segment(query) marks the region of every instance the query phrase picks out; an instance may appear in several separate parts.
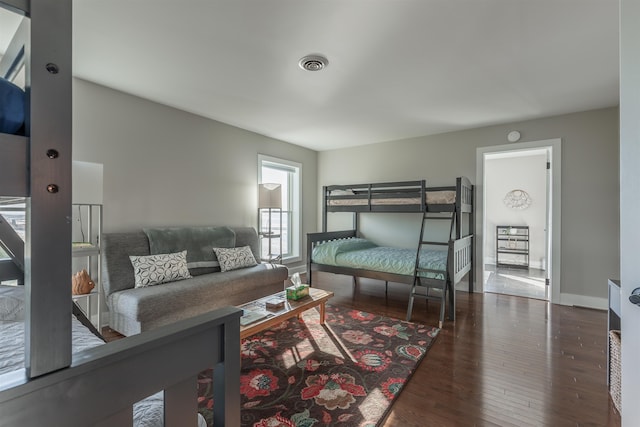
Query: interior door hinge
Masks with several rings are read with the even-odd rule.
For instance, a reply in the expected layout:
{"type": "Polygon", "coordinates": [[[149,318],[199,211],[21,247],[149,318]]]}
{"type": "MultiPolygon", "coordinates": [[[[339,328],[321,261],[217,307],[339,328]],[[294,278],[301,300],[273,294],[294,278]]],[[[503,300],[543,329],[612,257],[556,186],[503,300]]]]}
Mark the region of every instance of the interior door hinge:
{"type": "Polygon", "coordinates": [[[551,167],[551,162],[547,162],[546,165],[546,169],[550,169],[551,167]]]}
{"type": "Polygon", "coordinates": [[[545,279],[545,284],[546,286],[550,286],[550,279],[548,278],[545,279]]]}

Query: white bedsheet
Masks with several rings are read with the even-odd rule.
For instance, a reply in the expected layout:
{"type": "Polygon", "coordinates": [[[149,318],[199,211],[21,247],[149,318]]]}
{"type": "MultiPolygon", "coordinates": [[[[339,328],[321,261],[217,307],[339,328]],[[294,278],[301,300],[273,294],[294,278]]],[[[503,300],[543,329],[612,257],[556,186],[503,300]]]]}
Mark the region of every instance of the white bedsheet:
{"type": "MultiPolygon", "coordinates": [[[[0,323],[0,340],[2,344],[0,347],[0,374],[2,374],[23,368],[24,366],[24,322],[19,322],[6,321],[0,323]]],[[[77,352],[104,344],[104,342],[97,337],[76,319],[72,318],[72,352],[77,352]]]]}

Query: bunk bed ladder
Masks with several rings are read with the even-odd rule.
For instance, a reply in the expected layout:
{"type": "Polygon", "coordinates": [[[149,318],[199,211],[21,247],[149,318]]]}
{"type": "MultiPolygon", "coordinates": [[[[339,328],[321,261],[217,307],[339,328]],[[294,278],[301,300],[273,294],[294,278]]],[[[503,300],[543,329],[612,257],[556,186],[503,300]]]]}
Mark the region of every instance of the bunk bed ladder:
{"type": "Polygon", "coordinates": [[[455,210],[449,214],[445,214],[430,212],[425,209],[422,220],[420,234],[420,238],[417,249],[413,281],[408,304],[407,315],[407,321],[411,320],[413,305],[415,298],[422,298],[426,300],[432,300],[439,301],[440,305],[439,328],[443,327],[447,291],[452,292],[449,274],[449,269],[447,265],[445,276],[442,280],[430,279],[426,279],[422,275],[426,273],[433,273],[434,270],[420,267],[421,252],[427,247],[432,246],[449,246],[448,242],[425,240],[426,224],[429,221],[438,220],[450,221],[449,230],[449,239],[453,239],[453,234],[457,223],[455,210]],[[431,295],[431,289],[436,289],[440,291],[438,295],[431,295]]]}

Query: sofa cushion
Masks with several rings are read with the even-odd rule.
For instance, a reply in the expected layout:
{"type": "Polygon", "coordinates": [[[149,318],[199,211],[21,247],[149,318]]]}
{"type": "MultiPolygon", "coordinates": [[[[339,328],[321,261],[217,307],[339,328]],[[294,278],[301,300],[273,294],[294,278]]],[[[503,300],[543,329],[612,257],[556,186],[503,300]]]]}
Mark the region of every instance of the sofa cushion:
{"type": "Polygon", "coordinates": [[[137,232],[119,233],[103,233],[101,249],[103,289],[106,296],[118,291],[135,287],[133,266],[132,265],[129,256],[139,256],[150,255],[148,240],[145,234],[141,231],[137,232]]]}
{"type": "Polygon", "coordinates": [[[257,263],[255,258],[249,246],[241,246],[243,247],[231,248],[213,248],[220,264],[221,271],[224,272],[248,267],[255,266],[257,263]]]}
{"type": "MultiPolygon", "coordinates": [[[[137,321],[144,322],[163,316],[170,317],[172,313],[182,312],[194,315],[203,312],[201,307],[209,305],[211,309],[230,304],[237,305],[248,301],[240,300],[238,296],[248,291],[263,296],[261,290],[265,283],[283,282],[287,275],[287,269],[281,266],[273,266],[269,264],[259,264],[253,267],[225,272],[212,273],[157,286],[129,289],[111,294],[108,298],[110,309],[137,321]]],[[[189,317],[183,314],[182,318],[189,317]]]]}
{"type": "Polygon", "coordinates": [[[186,259],[187,250],[175,253],[162,254],[143,256],[131,256],[129,257],[134,268],[134,277],[135,287],[145,287],[174,281],[183,279],[187,279],[192,277],[189,272],[186,259]]]}
{"type": "Polygon", "coordinates": [[[177,252],[187,249],[187,260],[189,269],[219,267],[218,261],[212,249],[214,247],[233,248],[236,243],[236,236],[234,231],[230,227],[223,226],[221,227],[181,227],[147,228],[142,229],[148,237],[150,252],[152,254],[163,254],[177,252]]]}

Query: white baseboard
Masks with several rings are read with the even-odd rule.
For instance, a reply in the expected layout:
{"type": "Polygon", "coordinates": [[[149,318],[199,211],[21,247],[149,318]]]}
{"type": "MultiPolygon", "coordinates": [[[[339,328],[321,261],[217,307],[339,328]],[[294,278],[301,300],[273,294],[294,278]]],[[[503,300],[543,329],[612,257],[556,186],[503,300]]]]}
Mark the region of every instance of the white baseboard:
{"type": "Polygon", "coordinates": [[[574,294],[560,293],[560,304],[563,305],[575,306],[591,308],[604,310],[608,309],[608,298],[593,297],[574,294]]]}
{"type": "MultiPolygon", "coordinates": [[[[543,265],[543,263],[539,261],[530,261],[529,267],[537,269],[544,270],[543,265]]],[[[495,257],[485,257],[485,264],[489,264],[494,265],[496,264],[496,260],[495,257]]]]}
{"type": "Polygon", "coordinates": [[[293,274],[298,273],[302,274],[306,273],[306,265],[298,265],[300,266],[288,267],[289,272],[289,276],[291,276],[293,274]]]}

